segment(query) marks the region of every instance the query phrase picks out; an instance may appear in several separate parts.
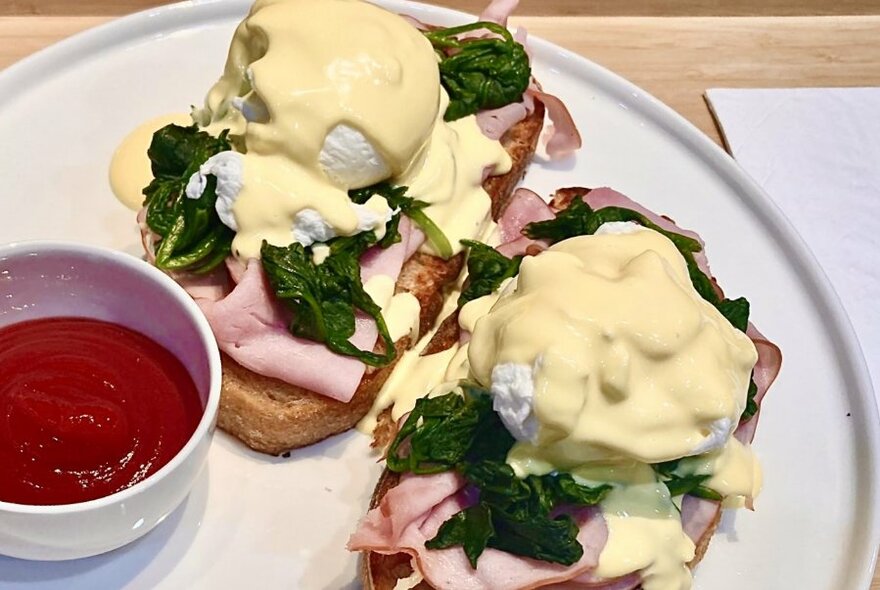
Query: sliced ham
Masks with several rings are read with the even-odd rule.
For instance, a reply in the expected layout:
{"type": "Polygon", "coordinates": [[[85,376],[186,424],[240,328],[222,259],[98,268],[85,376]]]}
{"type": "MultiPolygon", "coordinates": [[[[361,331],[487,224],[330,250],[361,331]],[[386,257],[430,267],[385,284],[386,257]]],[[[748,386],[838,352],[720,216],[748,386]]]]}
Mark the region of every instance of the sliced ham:
{"type": "Polygon", "coordinates": [[[516,256],[525,255],[535,255],[547,248],[549,244],[543,240],[534,240],[523,235],[522,237],[500,245],[496,249],[502,254],[508,258],[512,258],[516,256]]]}
{"type": "Polygon", "coordinates": [[[755,345],[758,353],[758,360],[755,366],[753,376],[757,389],[755,400],[759,407],[758,412],[748,421],[740,424],[734,434],[739,441],[747,444],[751,442],[754,438],[760,413],[760,405],[769,388],[775,380],[781,368],[782,360],[781,350],[760,333],[750,321],[747,333],[755,345]]]}
{"type": "Polygon", "coordinates": [[[776,345],[771,342],[750,322],[747,330],[747,334],[754,342],[758,351],[759,359],[755,367],[754,378],[757,388],[755,399],[759,404],[770,387],[775,380],[781,368],[782,358],[781,350],[776,345]]]}
{"type": "Polygon", "coordinates": [[[548,156],[554,160],[567,157],[582,146],[582,139],[571,115],[564,103],[557,97],[532,86],[527,91],[533,98],[543,103],[547,110],[547,114],[551,122],[545,133],[545,145],[548,156]]]}
{"type": "Polygon", "coordinates": [[[349,549],[354,550],[388,548],[399,542],[409,525],[415,522],[420,524],[430,509],[457,493],[465,484],[455,472],[448,471],[428,477],[424,476],[404,475],[398,485],[388,490],[377,508],[370,510],[360,523],[358,528],[349,541],[349,549]]]}
{"type": "Polygon", "coordinates": [[[537,194],[529,189],[519,188],[514,192],[509,203],[498,221],[501,238],[501,242],[505,243],[522,237],[522,231],[529,223],[553,219],[555,214],[548,204],[537,194]]]}
{"type": "Polygon", "coordinates": [[[607,539],[607,528],[599,510],[592,508],[578,510],[572,514],[580,528],[577,538],[584,548],[584,555],[575,565],[565,566],[521,557],[487,548],[479,559],[476,569],[472,568],[461,547],[439,550],[426,550],[424,543],[435,536],[442,523],[468,505],[467,499],[461,488],[463,482],[448,472],[429,476],[413,476],[402,478],[400,484],[388,492],[377,507],[368,512],[349,542],[349,550],[369,550],[387,554],[406,553],[414,557],[425,580],[439,590],[525,590],[545,587],[573,579],[595,568],[601,551],[607,539]]]}
{"type": "MultiPolygon", "coordinates": [[[[367,368],[361,361],[331,352],[324,344],[292,336],[288,330],[291,314],[271,291],[259,260],[251,260],[233,288],[222,280],[230,274],[218,271],[204,278],[189,278],[182,282],[201,308],[213,330],[220,349],[241,365],[259,374],[274,378],[347,403],[354,394],[367,368]]],[[[422,232],[414,231],[408,219],[404,218],[400,222],[401,241],[384,250],[376,247],[363,255],[361,276],[364,282],[377,275],[384,274],[396,280],[406,259],[418,248],[424,238],[422,232]]],[[[356,319],[356,331],[350,342],[362,349],[371,349],[377,341],[378,331],[374,321],[359,313],[356,319]]]]}
{"type": "Polygon", "coordinates": [[[689,495],[685,495],[682,500],[681,513],[682,527],[685,533],[696,545],[707,532],[714,524],[719,512],[721,509],[719,502],[704,499],[689,495]]]}
{"type": "Polygon", "coordinates": [[[498,222],[501,238],[501,245],[497,247],[498,251],[509,258],[517,255],[534,254],[546,248],[549,244],[543,240],[534,240],[522,234],[524,227],[531,222],[548,220],[554,218],[554,212],[544,200],[531,190],[521,188],[516,190],[498,222]]]}
{"type": "Polygon", "coordinates": [[[366,283],[369,279],[377,275],[386,275],[396,279],[400,272],[403,265],[416,251],[423,243],[425,239],[424,233],[413,224],[408,217],[400,216],[399,231],[401,235],[401,241],[385,249],[375,246],[364,253],[360,261],[362,282],[366,283]]]}
{"type": "Polygon", "coordinates": [[[503,26],[507,26],[507,20],[519,4],[519,0],[492,0],[489,4],[480,14],[478,20],[492,22],[499,24],[503,26]]]}
{"type": "MultiPolygon", "coordinates": [[[[251,260],[239,283],[223,299],[215,300],[194,296],[212,328],[220,349],[243,366],[259,374],[282,380],[343,402],[350,401],[366,370],[364,364],[356,359],[335,354],[322,344],[292,336],[289,332],[290,314],[273,295],[259,260],[251,260]],[[327,371],[329,365],[333,370],[327,371]]],[[[378,335],[374,322],[362,317],[356,320],[356,331],[351,341],[360,348],[372,348],[378,335]]]]}
{"type": "Polygon", "coordinates": [[[569,581],[558,584],[553,584],[545,587],[541,590],[634,590],[639,587],[642,581],[640,574],[636,573],[618,578],[608,580],[599,578],[591,572],[587,572],[569,581]]]}
{"type": "Polygon", "coordinates": [[[476,119],[477,123],[484,135],[493,140],[500,140],[503,135],[512,127],[527,117],[530,112],[524,102],[513,103],[496,109],[482,111],[476,114],[476,119]]]}
{"type": "Polygon", "coordinates": [[[247,269],[247,265],[233,256],[229,256],[225,261],[226,268],[233,283],[238,284],[243,277],[247,269]]]}
{"type": "Polygon", "coordinates": [[[209,273],[197,275],[192,273],[171,273],[172,278],[187,291],[190,295],[201,307],[203,302],[210,301],[217,301],[225,297],[230,291],[234,284],[225,267],[221,266],[209,273]]]}

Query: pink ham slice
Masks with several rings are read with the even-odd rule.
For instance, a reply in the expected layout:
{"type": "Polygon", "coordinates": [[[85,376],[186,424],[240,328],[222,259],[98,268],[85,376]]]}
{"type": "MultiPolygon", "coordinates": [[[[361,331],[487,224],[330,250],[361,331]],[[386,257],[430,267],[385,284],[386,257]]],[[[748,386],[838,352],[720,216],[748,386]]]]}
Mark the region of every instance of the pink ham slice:
{"type": "Polygon", "coordinates": [[[618,578],[608,580],[596,577],[592,572],[588,572],[569,581],[544,587],[542,590],[633,590],[639,587],[642,581],[640,574],[636,573],[618,578]]]}
{"type": "Polygon", "coordinates": [[[478,562],[477,569],[472,569],[461,547],[438,550],[425,550],[424,543],[435,536],[441,524],[465,507],[461,492],[462,481],[454,474],[448,472],[429,476],[404,476],[398,486],[389,491],[376,508],[369,511],[348,543],[351,551],[369,550],[389,554],[404,552],[414,557],[425,580],[439,590],[526,590],[543,587],[573,579],[597,567],[599,553],[607,540],[607,528],[598,509],[581,509],[573,515],[580,528],[578,539],[584,548],[584,555],[575,565],[565,566],[520,557],[492,549],[485,550],[478,562]]]}
{"type": "Polygon", "coordinates": [[[547,154],[551,160],[558,160],[569,156],[582,146],[582,139],[571,115],[564,103],[557,97],[541,90],[534,84],[527,89],[521,102],[513,103],[497,109],[482,111],[476,115],[477,122],[482,132],[491,139],[498,140],[511,128],[532,113],[534,109],[534,100],[538,100],[545,106],[551,125],[547,127],[542,138],[547,154]]]}
{"type": "Polygon", "coordinates": [[[531,86],[526,92],[546,106],[548,116],[551,122],[545,133],[545,145],[548,156],[553,160],[567,157],[582,146],[582,139],[571,115],[564,103],[558,97],[531,86]]]}
{"type": "Polygon", "coordinates": [[[778,375],[782,362],[782,355],[778,346],[768,340],[750,322],[747,333],[754,343],[758,353],[758,360],[754,369],[753,378],[757,389],[755,400],[759,407],[758,412],[748,421],[740,424],[734,434],[739,441],[745,444],[752,442],[754,438],[760,413],[760,406],[763,398],[778,375]]]}
{"type": "Polygon", "coordinates": [[[489,4],[480,14],[478,20],[492,22],[499,24],[503,26],[507,26],[507,21],[510,16],[515,10],[519,3],[519,0],[492,0],[489,4]]]}
{"type": "Polygon", "coordinates": [[[457,493],[465,484],[453,470],[430,476],[418,476],[406,475],[402,476],[399,484],[388,491],[378,506],[368,512],[349,541],[349,548],[354,551],[367,549],[376,550],[380,547],[387,549],[393,548],[393,544],[398,542],[412,523],[421,523],[431,509],[457,493]]]}
{"type": "Polygon", "coordinates": [[[554,218],[555,214],[548,204],[537,194],[529,189],[519,188],[514,193],[509,203],[498,222],[502,243],[506,243],[522,237],[522,231],[527,224],[534,222],[550,220],[554,218]]]}
{"type": "Polygon", "coordinates": [[[718,514],[721,509],[719,502],[704,499],[689,495],[685,495],[682,500],[681,511],[681,517],[683,530],[694,543],[698,543],[699,541],[713,525],[718,514]]]}
{"type": "MultiPolygon", "coordinates": [[[[221,350],[243,366],[259,374],[274,378],[347,403],[354,394],[364,374],[365,366],[361,361],[333,353],[322,344],[292,336],[287,329],[291,318],[290,313],[272,294],[259,261],[251,259],[243,273],[237,271],[238,283],[231,288],[227,272],[216,272],[204,278],[189,277],[181,283],[194,298],[208,319],[221,350]]],[[[362,257],[361,277],[364,282],[377,275],[386,275],[396,280],[405,261],[424,240],[423,233],[414,230],[408,219],[404,218],[400,222],[401,241],[386,249],[373,248],[362,257]]],[[[351,342],[362,349],[370,349],[379,337],[375,322],[365,316],[359,315],[351,342]]]]}
{"type": "MultiPolygon", "coordinates": [[[[594,211],[607,207],[620,207],[630,209],[642,214],[661,228],[697,240],[702,247],[706,246],[699,235],[692,231],[683,229],[668,218],[651,211],[624,195],[607,187],[591,189],[583,199],[594,211]]],[[[694,257],[699,268],[711,278],[712,277],[704,247],[701,252],[695,253],[694,257]]]]}
{"type": "Polygon", "coordinates": [[[476,118],[477,123],[484,135],[493,140],[499,140],[508,130],[528,116],[531,112],[524,101],[522,102],[514,103],[495,109],[478,112],[476,118]]]}
{"type": "Polygon", "coordinates": [[[534,240],[523,235],[522,231],[528,223],[548,220],[554,218],[554,212],[544,200],[531,190],[521,188],[516,190],[498,222],[500,231],[502,244],[496,249],[508,258],[544,249],[549,246],[545,240],[534,240]]]}

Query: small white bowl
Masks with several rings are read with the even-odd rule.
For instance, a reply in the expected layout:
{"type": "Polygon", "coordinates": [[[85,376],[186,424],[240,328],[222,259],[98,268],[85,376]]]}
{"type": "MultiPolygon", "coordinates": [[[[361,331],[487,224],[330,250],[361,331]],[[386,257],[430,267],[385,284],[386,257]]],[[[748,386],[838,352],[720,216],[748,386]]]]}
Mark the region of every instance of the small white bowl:
{"type": "Polygon", "coordinates": [[[100,554],[123,546],[148,533],[184,500],[205,464],[215,425],[220,395],[221,367],[216,341],[205,318],[191,298],[173,280],[146,262],[124,253],[87,246],[55,242],[26,242],[0,246],[0,327],[27,320],[59,316],[95,318],[120,324],[152,338],[177,356],[189,372],[203,401],[204,413],[193,435],[171,461],[141,482],[106,497],[74,504],[41,506],[0,502],[0,554],[30,560],[67,560],[100,554]]]}

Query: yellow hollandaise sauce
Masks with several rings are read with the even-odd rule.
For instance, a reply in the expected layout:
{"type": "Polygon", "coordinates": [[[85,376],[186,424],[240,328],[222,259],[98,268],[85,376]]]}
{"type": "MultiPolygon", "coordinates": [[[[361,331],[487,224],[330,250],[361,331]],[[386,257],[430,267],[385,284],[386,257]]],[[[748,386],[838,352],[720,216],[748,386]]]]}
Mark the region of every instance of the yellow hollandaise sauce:
{"type": "Polygon", "coordinates": [[[579,467],[572,471],[572,476],[581,483],[591,485],[610,483],[613,487],[600,505],[608,530],[608,539],[600,554],[598,566],[594,572],[599,576],[610,579],[641,571],[642,587],[646,590],[685,590],[691,587],[692,577],[687,565],[695,556],[695,545],[682,529],[679,510],[673,502],[666,485],[657,480],[655,472],[649,465],[632,461],[624,461],[616,464],[579,467]]]}
{"type": "Polygon", "coordinates": [[[760,493],[763,483],[761,467],[751,447],[742,443],[732,436],[724,446],[698,456],[685,458],[679,464],[675,472],[681,475],[709,475],[704,485],[723,496],[722,507],[729,508],[752,507],[752,502],[760,493]]]}
{"type": "Polygon", "coordinates": [[[423,354],[439,326],[456,308],[457,293],[453,293],[445,301],[437,323],[433,329],[419,339],[415,345],[402,354],[391,374],[380,390],[370,410],[356,427],[365,434],[372,434],[376,426],[378,417],[384,409],[391,408],[392,419],[396,421],[412,410],[417,400],[429,394],[440,395],[447,393],[454,387],[454,382],[449,389],[441,386],[452,380],[446,377],[459,346],[454,346],[447,350],[428,355],[423,354]]]}
{"type": "Polygon", "coordinates": [[[396,342],[404,337],[408,337],[411,341],[415,341],[418,337],[419,332],[420,306],[418,299],[412,294],[407,292],[395,293],[395,281],[387,275],[376,275],[368,280],[364,285],[364,289],[380,307],[392,341],[396,342]]]}
{"type": "MultiPolygon", "coordinates": [[[[456,311],[461,288],[467,277],[466,268],[459,277],[454,288],[447,295],[435,326],[413,346],[403,354],[378,394],[370,410],[357,426],[361,432],[372,434],[379,414],[384,410],[390,408],[392,420],[397,421],[413,409],[417,400],[427,395],[438,396],[455,390],[459,380],[469,378],[469,367],[467,358],[468,344],[456,344],[445,350],[431,354],[423,354],[440,325],[456,311]]],[[[458,324],[465,332],[472,332],[477,319],[487,313],[499,296],[495,293],[466,303],[459,311],[458,324]]],[[[498,245],[500,238],[498,226],[490,219],[477,237],[484,244],[498,245]]]]}
{"type": "Polygon", "coordinates": [[[564,469],[589,461],[627,457],[651,464],[700,453],[730,436],[745,406],[750,374],[758,356],[754,344],[693,289],[684,260],[670,240],[653,230],[643,229],[626,233],[576,237],[560,242],[535,257],[524,258],[515,288],[501,296],[489,313],[477,320],[469,348],[470,369],[477,381],[488,387],[493,383],[493,373],[505,365],[527,367],[533,371],[534,393],[533,413],[539,427],[536,439],[518,443],[517,454],[523,461],[514,467],[528,473],[527,458],[546,461],[564,469]]]}
{"type": "Polygon", "coordinates": [[[154,118],[140,125],[125,137],[115,152],[110,164],[109,177],[111,188],[114,194],[121,203],[135,212],[141,208],[144,200],[143,190],[153,179],[150,161],[147,154],[153,135],[159,129],[170,124],[185,126],[192,125],[192,119],[188,113],[174,113],[154,118]]]}

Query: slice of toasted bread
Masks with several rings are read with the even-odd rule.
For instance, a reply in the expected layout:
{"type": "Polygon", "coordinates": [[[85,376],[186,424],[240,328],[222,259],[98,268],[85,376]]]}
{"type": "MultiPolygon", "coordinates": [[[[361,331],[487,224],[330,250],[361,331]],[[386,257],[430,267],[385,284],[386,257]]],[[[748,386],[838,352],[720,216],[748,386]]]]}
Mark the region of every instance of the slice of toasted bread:
{"type": "MultiPolygon", "coordinates": [[[[387,555],[369,551],[363,552],[362,569],[363,586],[367,590],[393,590],[398,581],[410,577],[413,573],[411,556],[405,553],[387,555]]],[[[457,312],[444,319],[422,354],[432,354],[446,350],[459,341],[460,330],[457,312]]],[[[384,452],[392,442],[397,433],[397,424],[392,420],[390,408],[378,415],[377,424],[373,434],[373,446],[380,449],[384,452]]],[[[375,508],[390,489],[396,486],[400,478],[398,474],[385,469],[380,477],[371,498],[370,509],[375,508]]],[[[692,569],[701,561],[720,521],[721,511],[719,510],[713,521],[696,544],[695,558],[687,565],[692,569]]],[[[575,197],[588,193],[590,189],[578,187],[558,189],[550,205],[558,211],[567,208],[575,197]]],[[[423,580],[413,587],[416,590],[432,590],[432,586],[423,580]]],[[[498,218],[506,205],[506,201],[494,215],[498,218]]]]}
{"type": "MultiPolygon", "coordinates": [[[[379,390],[395,365],[368,370],[350,403],[343,403],[299,387],[254,373],[224,355],[222,392],[218,420],[219,427],[237,437],[254,450],[270,454],[279,454],[289,450],[312,444],[332,435],[352,428],[369,410],[379,390]]],[[[442,306],[445,287],[455,280],[464,264],[462,254],[447,260],[419,253],[405,263],[396,286],[396,292],[411,292],[421,305],[420,332],[425,334],[435,322],[442,306]]],[[[537,101],[535,111],[508,131],[501,141],[514,163],[507,174],[487,178],[483,186],[491,198],[493,213],[502,210],[509,200],[514,188],[522,177],[534,153],[543,124],[544,108],[537,101]]],[[[399,354],[409,345],[407,340],[395,344],[399,354]]]]}

